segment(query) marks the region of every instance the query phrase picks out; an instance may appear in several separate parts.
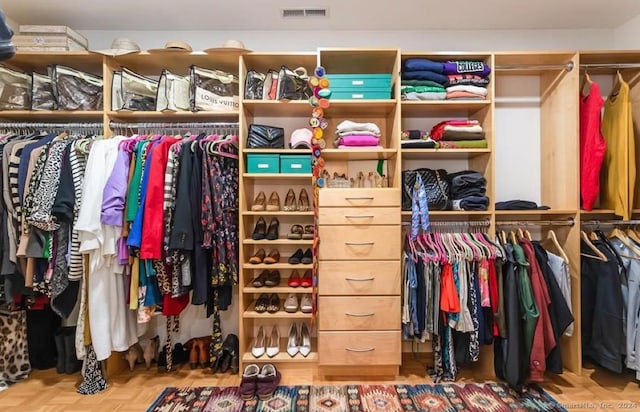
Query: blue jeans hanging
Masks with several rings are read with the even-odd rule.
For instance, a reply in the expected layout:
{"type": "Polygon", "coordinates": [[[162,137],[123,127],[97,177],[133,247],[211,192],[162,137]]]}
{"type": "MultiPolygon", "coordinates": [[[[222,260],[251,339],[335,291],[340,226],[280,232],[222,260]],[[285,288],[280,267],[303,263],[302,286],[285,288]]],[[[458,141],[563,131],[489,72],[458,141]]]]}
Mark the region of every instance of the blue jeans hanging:
{"type": "Polygon", "coordinates": [[[428,203],[426,191],[421,177],[417,175],[414,187],[412,191],[412,210],[411,233],[411,239],[416,239],[419,233],[421,227],[424,232],[428,231],[430,227],[428,203]]]}

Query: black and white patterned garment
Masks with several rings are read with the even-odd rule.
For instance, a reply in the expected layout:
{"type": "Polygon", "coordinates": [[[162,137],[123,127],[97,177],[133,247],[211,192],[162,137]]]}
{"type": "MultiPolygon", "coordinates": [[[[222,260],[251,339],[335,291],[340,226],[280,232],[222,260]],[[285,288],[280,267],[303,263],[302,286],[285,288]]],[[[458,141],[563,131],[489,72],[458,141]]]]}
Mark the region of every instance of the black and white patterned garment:
{"type": "Polygon", "coordinates": [[[69,155],[69,159],[71,166],[75,195],[73,226],[71,233],[71,244],[69,262],[69,280],[74,281],[82,280],[83,267],[82,256],[79,251],[80,243],[78,232],[75,228],[77,221],[78,213],[80,208],[82,195],[82,187],[87,161],[87,155],[80,151],[78,147],[80,140],[72,142],[71,149],[69,155]]]}
{"type": "Polygon", "coordinates": [[[98,362],[96,353],[92,345],[87,345],[86,350],[87,354],[83,364],[82,372],[83,380],[79,386],[77,392],[84,395],[89,395],[99,393],[107,388],[107,383],[105,379],[99,362],[98,362]]]}

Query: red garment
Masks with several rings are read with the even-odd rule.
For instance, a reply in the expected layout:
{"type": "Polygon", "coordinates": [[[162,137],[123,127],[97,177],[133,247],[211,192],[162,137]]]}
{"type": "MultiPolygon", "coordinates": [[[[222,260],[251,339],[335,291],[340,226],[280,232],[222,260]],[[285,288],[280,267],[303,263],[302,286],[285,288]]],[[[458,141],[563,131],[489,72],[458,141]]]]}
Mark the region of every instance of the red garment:
{"type": "Polygon", "coordinates": [[[154,148],[151,160],[149,176],[144,207],[144,216],[141,241],[140,254],[140,259],[162,259],[162,251],[164,228],[164,179],[168,158],[168,152],[172,144],[180,140],[172,137],[164,137],[162,141],[154,148]]]}
{"type": "Polygon", "coordinates": [[[530,267],[530,275],[533,293],[536,304],[538,308],[539,316],[534,335],[530,359],[530,380],[534,382],[542,382],[544,379],[544,373],[546,369],[546,359],[549,354],[557,345],[550,316],[549,309],[551,302],[549,293],[539,265],[536,259],[535,252],[532,243],[524,237],[520,242],[530,267]]]}
{"type": "Polygon", "coordinates": [[[479,121],[475,120],[446,120],[448,121],[443,121],[433,126],[428,136],[433,140],[437,141],[443,139],[444,130],[445,126],[449,125],[454,126],[461,126],[459,127],[467,126],[471,126],[480,125],[479,121]]]}
{"type": "Polygon", "coordinates": [[[442,270],[441,277],[440,300],[440,310],[444,312],[453,313],[460,313],[460,303],[458,293],[455,284],[452,266],[448,263],[445,263],[442,270]]]}
{"type": "Polygon", "coordinates": [[[495,260],[490,258],[489,263],[489,267],[488,278],[490,298],[491,305],[493,316],[493,337],[499,337],[499,330],[497,321],[495,315],[498,310],[498,305],[499,295],[497,277],[495,266],[495,260]]]}
{"type": "Polygon", "coordinates": [[[600,171],[606,151],[606,143],[602,133],[601,122],[601,113],[604,101],[601,95],[599,84],[593,82],[588,96],[580,94],[580,184],[582,207],[584,210],[591,211],[600,191],[600,171]]]}

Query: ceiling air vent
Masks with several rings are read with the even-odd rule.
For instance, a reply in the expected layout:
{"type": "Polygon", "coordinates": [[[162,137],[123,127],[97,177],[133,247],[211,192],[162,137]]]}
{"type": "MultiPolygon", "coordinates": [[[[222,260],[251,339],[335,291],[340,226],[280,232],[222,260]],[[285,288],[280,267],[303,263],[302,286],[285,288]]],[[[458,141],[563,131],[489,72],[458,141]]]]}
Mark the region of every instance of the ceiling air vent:
{"type": "Polygon", "coordinates": [[[282,18],[290,18],[311,17],[326,17],[328,14],[328,10],[319,8],[307,9],[303,9],[298,8],[294,9],[282,9],[282,18]]]}

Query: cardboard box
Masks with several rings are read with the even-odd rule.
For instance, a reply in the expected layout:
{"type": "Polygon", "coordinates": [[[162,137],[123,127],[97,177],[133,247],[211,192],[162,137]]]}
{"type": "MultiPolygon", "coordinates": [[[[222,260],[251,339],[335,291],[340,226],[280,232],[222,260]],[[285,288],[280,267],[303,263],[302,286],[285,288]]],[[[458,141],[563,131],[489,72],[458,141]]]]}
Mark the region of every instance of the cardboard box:
{"type": "Polygon", "coordinates": [[[85,50],[89,48],[88,40],[80,34],[67,26],[53,25],[20,25],[19,30],[20,34],[35,35],[41,36],[62,35],[69,37],[77,43],[83,46],[85,50]]]}

